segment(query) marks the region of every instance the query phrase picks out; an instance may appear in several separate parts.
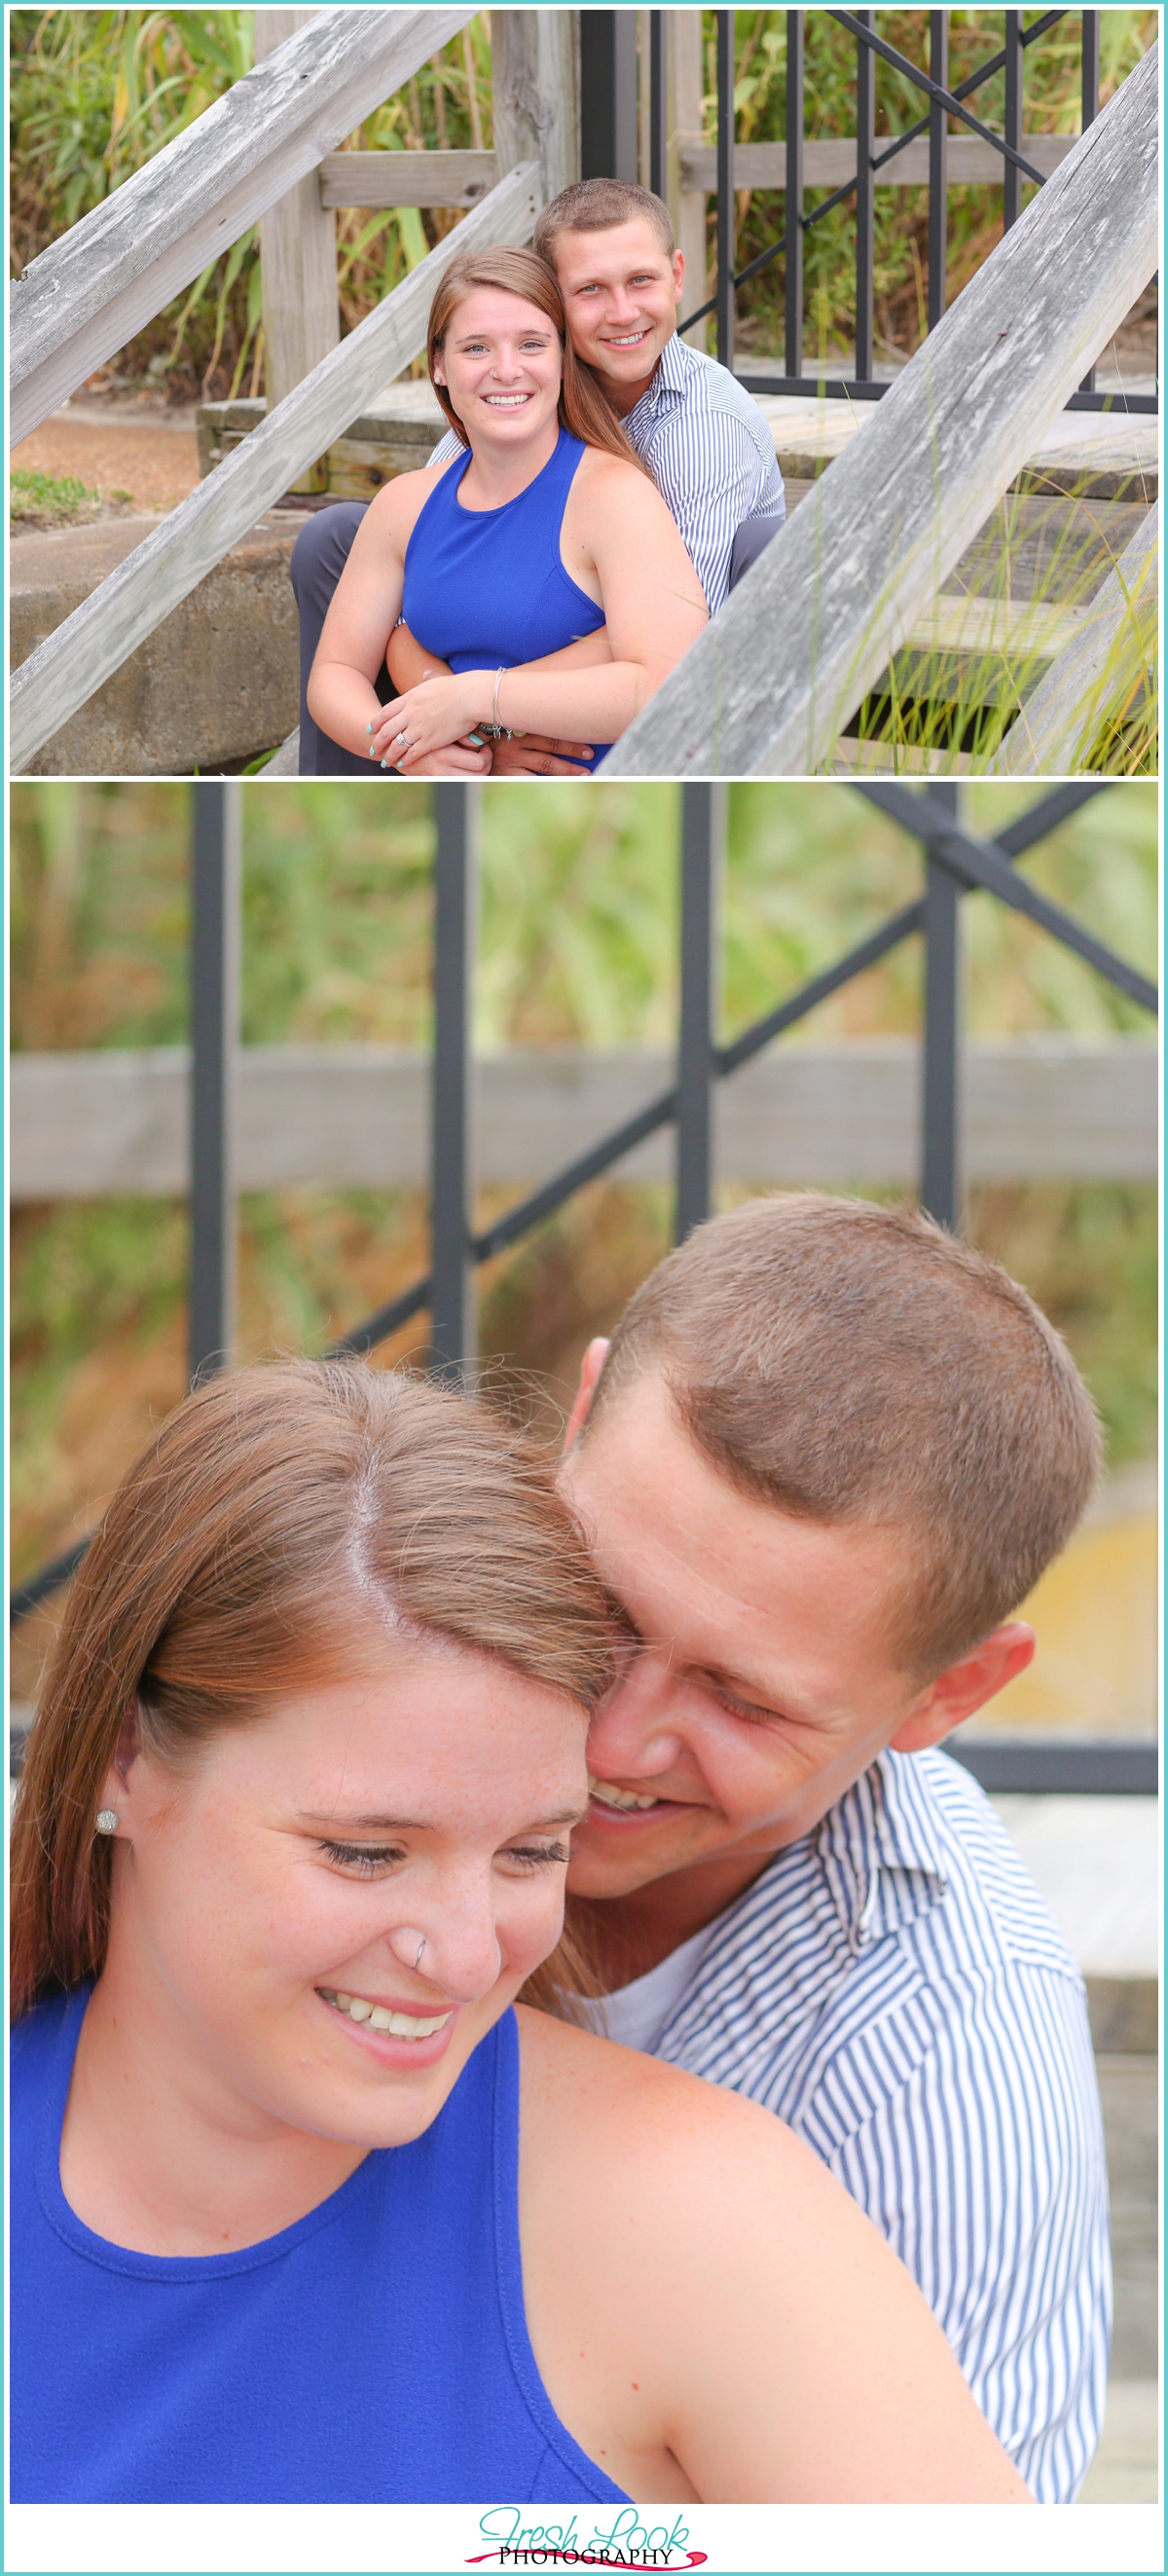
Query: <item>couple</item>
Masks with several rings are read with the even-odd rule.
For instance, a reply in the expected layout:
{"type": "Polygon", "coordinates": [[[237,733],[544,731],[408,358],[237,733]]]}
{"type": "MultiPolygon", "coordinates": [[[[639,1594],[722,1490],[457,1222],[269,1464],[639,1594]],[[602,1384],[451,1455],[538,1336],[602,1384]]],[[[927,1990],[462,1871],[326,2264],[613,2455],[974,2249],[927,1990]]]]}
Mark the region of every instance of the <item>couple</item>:
{"type": "Polygon", "coordinates": [[[1096,1419],[1064,1346],[1014,1282],[919,1217],[809,1194],[754,1202],[699,1229],[641,1288],[612,1340],[589,1348],[559,1479],[488,1411],[400,1375],[316,1363],[243,1370],[190,1396],[127,1476],[77,1578],[33,1733],[14,1827],[13,2496],[22,2501],[979,2501],[1070,2500],[1095,2444],[1107,2367],[1106,2184],[1083,1991],[1073,1963],[977,1786],[935,1747],[1029,1660],[1033,1632],[1011,1615],[1075,1524],[1098,1464],[1096,1419]],[[569,1936],[556,1948],[570,1856],[569,1936]]]}
{"type": "Polygon", "coordinates": [[[451,427],[424,471],[394,478],[370,505],[337,504],[311,518],[291,559],[301,625],[301,775],[363,774],[371,758],[408,776],[575,775],[591,770],[680,659],[784,515],[783,489],[766,420],[730,373],[681,343],[675,328],[685,269],[663,203],[626,182],[591,180],[561,193],[539,216],[533,250],[499,249],[453,261],[434,298],[427,345],[430,376],[451,427]]]}

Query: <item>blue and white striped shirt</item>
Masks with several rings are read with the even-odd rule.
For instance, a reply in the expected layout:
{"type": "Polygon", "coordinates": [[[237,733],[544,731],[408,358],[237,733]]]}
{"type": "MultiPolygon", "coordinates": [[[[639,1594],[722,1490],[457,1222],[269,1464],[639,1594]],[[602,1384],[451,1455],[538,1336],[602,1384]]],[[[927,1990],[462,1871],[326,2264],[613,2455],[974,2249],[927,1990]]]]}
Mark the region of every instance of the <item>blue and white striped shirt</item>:
{"type": "MultiPolygon", "coordinates": [[[[727,370],[689,347],[674,333],[666,344],[651,383],[622,424],[665,499],[701,581],[711,616],[723,605],[727,594],[733,541],[739,527],[749,518],[785,519],[785,498],[771,433],[759,406],[727,370]]],[[[443,464],[464,451],[453,432],[446,433],[428,461],[443,464]]]]}
{"type": "Polygon", "coordinates": [[[902,1756],[888,1750],[805,1839],[781,1852],[709,1931],[685,1991],[674,1998],[652,2053],[773,2109],[819,2154],[872,2219],[921,2285],[985,2415],[1039,2502],[1071,2502],[1097,2444],[1106,2393],[1111,2291],[1105,2149],[1085,1994],[1078,1968],[986,1798],[967,1772],[939,1750],[902,1756]]]}

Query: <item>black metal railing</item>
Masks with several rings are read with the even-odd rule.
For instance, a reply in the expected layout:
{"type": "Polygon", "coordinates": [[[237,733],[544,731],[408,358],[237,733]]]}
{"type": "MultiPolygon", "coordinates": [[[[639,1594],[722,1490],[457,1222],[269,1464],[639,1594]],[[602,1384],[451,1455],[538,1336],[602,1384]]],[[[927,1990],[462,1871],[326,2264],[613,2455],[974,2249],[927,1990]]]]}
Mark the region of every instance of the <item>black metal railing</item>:
{"type": "MultiPolygon", "coordinates": [[[[826,11],[855,41],[857,173],[807,210],[804,179],[804,10],[786,10],[785,229],[739,272],[735,272],[734,11],[717,11],[717,259],[715,293],[678,323],[682,332],[714,313],[718,360],[734,368],[736,292],[778,259],[784,259],[784,373],[743,377],[753,392],[877,401],[889,388],[874,372],[874,189],[909,145],[927,135],[929,156],[927,321],[930,332],[942,318],[947,306],[948,128],[952,117],[1001,156],[1005,230],[1020,217],[1023,181],[1042,186],[1045,177],[1023,153],[1024,58],[1065,18],[1081,20],[1081,119],[1084,132],[1099,113],[1099,11],[1050,10],[1024,29],[1022,11],[1005,11],[1004,44],[952,89],[948,77],[948,11],[930,10],[928,73],[875,32],[876,11],[826,11]],[[855,201],[854,373],[846,379],[806,371],[804,355],[803,251],[806,234],[852,197],[855,201]],[[875,128],[875,61],[891,65],[927,99],[927,112],[902,133],[877,143],[875,128]],[[994,130],[966,104],[986,82],[1005,72],[1004,130],[994,130]]],[[[665,193],[668,12],[652,11],[648,52],[650,185],[665,193]]],[[[1092,369],[1066,408],[1156,414],[1158,395],[1096,391],[1092,369]]]]}
{"type": "MultiPolygon", "coordinates": [[[[935,1218],[955,1231],[961,1220],[962,897],[980,889],[1032,920],[1150,1014],[1159,1007],[1156,986],[1024,877],[1017,864],[1089,800],[1115,790],[1105,780],[1066,784],[1043,792],[992,840],[969,829],[957,783],[934,782],[921,789],[875,780],[847,789],[877,804],[920,848],[922,894],[725,1044],[717,1036],[720,882],[724,857],[728,790],[718,783],[685,785],[681,799],[679,999],[675,1082],[484,1228],[473,1224],[470,1017],[476,918],[476,791],[452,784],[435,787],[434,919],[430,1270],[330,1346],[330,1355],[366,1354],[422,1312],[430,1314],[430,1368],[457,1383],[467,1383],[475,1366],[474,1275],[479,1266],[523,1239],[650,1135],[673,1123],[676,1133],[674,1237],[680,1241],[713,1206],[713,1088],[911,937],[923,938],[924,991],[920,1099],[920,1200],[935,1218]]],[[[229,783],[201,782],[193,787],[191,975],[192,1110],[189,1369],[192,1382],[228,1363],[232,1343],[235,1214],[232,1178],[239,957],[239,788],[229,783]]],[[[997,1747],[984,1742],[968,1748],[967,1759],[985,1785],[1149,1790],[1155,1787],[1155,1747],[1139,1745],[997,1747]]],[[[69,1579],[85,1550],[84,1538],[49,1562],[12,1594],[11,1618],[18,1623],[69,1579]]]]}

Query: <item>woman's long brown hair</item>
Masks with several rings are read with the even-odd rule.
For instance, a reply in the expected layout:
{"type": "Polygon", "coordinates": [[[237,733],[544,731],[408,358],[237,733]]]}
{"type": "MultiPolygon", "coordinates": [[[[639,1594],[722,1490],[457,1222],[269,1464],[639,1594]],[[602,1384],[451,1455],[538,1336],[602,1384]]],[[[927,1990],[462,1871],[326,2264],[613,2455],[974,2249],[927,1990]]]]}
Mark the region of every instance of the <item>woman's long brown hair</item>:
{"type": "Polygon", "coordinates": [[[442,353],[454,312],[477,287],[494,287],[513,294],[537,308],[554,326],[561,342],[563,369],[558,414],[562,426],[583,443],[647,471],[589,370],[578,360],[568,333],[563,303],[554,270],[533,249],[503,247],[455,259],[438,286],[430,313],[427,360],[432,385],[451,426],[463,447],[471,445],[463,424],[452,406],[446,386],[434,378],[435,359],[442,353]]]}
{"type": "MultiPolygon", "coordinates": [[[[76,1577],[29,1740],[12,1835],[12,2009],[14,2019],[43,1997],[100,1975],[109,1931],[112,1845],[94,1829],[103,1785],[127,1724],[156,1758],[180,1775],[216,1730],[259,1720],[285,1691],[366,1669],[388,1615],[500,1659],[588,1711],[611,1680],[606,1598],[541,1453],[496,1414],[415,1378],[353,1364],[292,1362],[253,1367],[210,1381],[171,1414],[122,1481],[76,1577]]],[[[596,1990],[585,1967],[562,1949],[529,1980],[524,2000],[571,2012],[568,1993],[596,1990]]]]}

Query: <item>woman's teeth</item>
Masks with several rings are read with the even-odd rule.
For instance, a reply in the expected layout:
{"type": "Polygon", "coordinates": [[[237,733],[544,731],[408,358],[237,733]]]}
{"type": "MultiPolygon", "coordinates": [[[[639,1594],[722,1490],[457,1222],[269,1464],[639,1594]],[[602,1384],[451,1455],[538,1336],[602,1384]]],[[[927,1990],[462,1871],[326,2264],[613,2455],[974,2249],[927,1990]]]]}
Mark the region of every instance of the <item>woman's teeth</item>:
{"type": "Polygon", "coordinates": [[[320,1988],[319,1992],[325,2000],[359,2024],[366,2024],[373,2030],[415,2040],[431,2036],[443,2027],[450,2016],[450,2008],[436,2016],[420,2018],[372,2004],[362,1997],[354,1997],[338,1991],[320,1988]]]}
{"type": "Polygon", "coordinates": [[[625,1809],[649,1809],[662,1802],[653,1795],[641,1796],[608,1783],[597,1780],[589,1775],[589,1787],[591,1795],[605,1805],[625,1809]]]}
{"type": "Polygon", "coordinates": [[[525,405],[528,400],[532,398],[527,392],[513,396],[497,395],[488,395],[484,397],[485,402],[496,408],[516,409],[525,405]]]}

